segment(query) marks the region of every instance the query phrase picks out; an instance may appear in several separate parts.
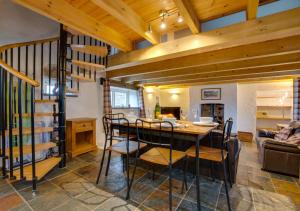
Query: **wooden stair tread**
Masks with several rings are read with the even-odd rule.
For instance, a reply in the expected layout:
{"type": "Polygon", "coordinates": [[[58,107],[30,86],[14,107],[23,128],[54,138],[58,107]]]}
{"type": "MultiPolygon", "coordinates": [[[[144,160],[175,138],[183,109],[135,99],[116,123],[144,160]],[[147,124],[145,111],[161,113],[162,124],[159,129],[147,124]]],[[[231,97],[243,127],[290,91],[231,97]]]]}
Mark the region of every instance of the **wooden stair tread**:
{"type": "Polygon", "coordinates": [[[71,73],[70,77],[79,81],[84,82],[94,82],[96,81],[92,78],[86,77],[82,75],[72,74],[71,73]]]}
{"type": "MultiPolygon", "coordinates": [[[[52,157],[47,159],[36,163],[36,176],[38,180],[42,179],[45,175],[55,167],[61,160],[61,158],[59,157],[52,157]]],[[[24,172],[24,175],[28,181],[32,181],[32,165],[28,165],[23,168],[24,172]]],[[[21,170],[17,169],[15,170],[14,171],[14,176],[16,176],[16,179],[19,180],[20,178],[20,171],[21,170]]]]}
{"type": "Polygon", "coordinates": [[[49,104],[53,104],[57,103],[56,100],[52,100],[46,99],[44,100],[35,100],[35,103],[40,103],[49,104]]]}
{"type": "MultiPolygon", "coordinates": [[[[37,112],[33,115],[36,117],[53,117],[54,114],[50,112],[37,112]]],[[[24,113],[23,112],[22,117],[31,117],[31,113],[24,113]]],[[[14,117],[17,117],[18,119],[19,115],[17,112],[15,115],[14,113],[14,117]]]]}
{"type": "MultiPolygon", "coordinates": [[[[47,142],[49,143],[44,143],[36,144],[35,147],[35,151],[38,152],[45,150],[47,150],[51,148],[56,147],[56,144],[52,142],[47,142]]],[[[30,154],[32,153],[31,148],[32,150],[31,145],[24,145],[23,148],[23,154],[25,155],[30,154]]],[[[19,157],[19,147],[13,147],[13,155],[14,159],[15,157],[19,157]]],[[[9,156],[9,148],[6,148],[6,152],[5,150],[6,156],[9,156]]]]}
{"type": "MultiPolygon", "coordinates": [[[[202,146],[200,146],[199,157],[201,159],[213,161],[218,162],[222,162],[221,149],[217,148],[202,146]]],[[[195,146],[191,146],[186,152],[189,157],[196,157],[196,150],[195,146]]],[[[224,150],[224,161],[227,157],[228,152],[224,150]]]]}
{"type": "Polygon", "coordinates": [[[108,52],[107,47],[101,46],[96,46],[84,45],[72,44],[71,47],[72,50],[75,51],[79,52],[84,53],[90,54],[98,56],[103,57],[107,56],[108,52]]]}
{"type": "Polygon", "coordinates": [[[92,63],[76,60],[72,60],[72,64],[73,64],[81,68],[83,68],[87,70],[90,70],[100,72],[104,72],[105,66],[103,65],[92,63]]]}
{"type": "MultiPolygon", "coordinates": [[[[35,130],[35,134],[43,133],[52,132],[53,132],[53,127],[36,127],[35,130]]],[[[28,128],[23,128],[23,135],[27,135],[31,134],[31,129],[30,127],[28,128]]],[[[19,134],[19,128],[13,128],[12,133],[13,136],[18,136],[19,134]]],[[[7,137],[9,134],[9,130],[6,130],[5,133],[7,137]]]]}
{"type": "MultiPolygon", "coordinates": [[[[141,159],[148,162],[158,164],[167,166],[168,164],[169,166],[170,156],[170,150],[169,148],[155,147],[146,152],[141,155],[140,158],[141,159]]],[[[172,150],[172,165],[186,156],[185,152],[174,150],[172,150]]]]}

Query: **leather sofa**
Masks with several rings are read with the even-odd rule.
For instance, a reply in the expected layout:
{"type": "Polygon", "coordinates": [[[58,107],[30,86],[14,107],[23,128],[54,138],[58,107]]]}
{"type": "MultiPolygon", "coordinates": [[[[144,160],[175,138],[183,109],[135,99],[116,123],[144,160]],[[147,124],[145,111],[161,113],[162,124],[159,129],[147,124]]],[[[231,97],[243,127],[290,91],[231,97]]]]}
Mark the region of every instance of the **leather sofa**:
{"type": "MultiPolygon", "coordinates": [[[[262,169],[268,171],[280,173],[293,176],[299,176],[300,158],[300,151],[299,146],[285,142],[281,142],[273,140],[276,132],[272,131],[260,130],[258,133],[258,137],[256,137],[256,141],[259,154],[259,159],[262,164],[262,169]]],[[[294,128],[291,135],[300,132],[300,122],[297,122],[297,124],[293,123],[292,127],[294,128]]]]}

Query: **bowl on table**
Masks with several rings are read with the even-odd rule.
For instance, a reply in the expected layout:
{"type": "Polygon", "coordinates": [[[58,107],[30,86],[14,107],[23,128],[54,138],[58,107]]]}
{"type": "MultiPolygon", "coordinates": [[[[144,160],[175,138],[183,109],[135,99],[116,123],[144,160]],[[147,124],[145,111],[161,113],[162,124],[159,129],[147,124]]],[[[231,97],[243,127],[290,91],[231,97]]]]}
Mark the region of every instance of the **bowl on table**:
{"type": "Polygon", "coordinates": [[[213,122],[213,118],[211,117],[200,117],[200,122],[205,123],[212,123],[213,122]]]}
{"type": "Polygon", "coordinates": [[[176,123],[176,118],[164,118],[161,120],[171,122],[174,126],[176,123]]]}

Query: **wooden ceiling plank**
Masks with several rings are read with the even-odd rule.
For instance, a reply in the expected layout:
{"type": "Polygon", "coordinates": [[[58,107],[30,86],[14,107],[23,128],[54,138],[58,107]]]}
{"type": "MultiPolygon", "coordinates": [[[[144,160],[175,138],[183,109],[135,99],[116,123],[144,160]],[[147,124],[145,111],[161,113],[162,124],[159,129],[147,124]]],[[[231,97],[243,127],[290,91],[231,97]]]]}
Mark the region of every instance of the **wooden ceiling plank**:
{"type": "Polygon", "coordinates": [[[192,35],[172,41],[160,44],[152,47],[118,55],[109,58],[109,66],[108,70],[121,70],[130,67],[141,65],[145,66],[145,64],[176,58],[181,58],[184,56],[207,52],[219,49],[245,45],[251,43],[266,41],[274,39],[277,39],[299,33],[300,16],[298,15],[300,12],[300,8],[296,8],[288,11],[268,16],[255,20],[229,26],[219,29],[201,33],[196,35],[192,35]]]}
{"type": "Polygon", "coordinates": [[[190,1],[188,0],[174,0],[175,3],[181,15],[183,16],[186,23],[189,27],[190,29],[193,34],[197,34],[200,33],[201,29],[200,28],[200,24],[199,19],[190,1]]]}
{"type": "MultiPolygon", "coordinates": [[[[272,65],[264,66],[260,66],[249,68],[243,68],[231,70],[222,71],[218,72],[209,72],[205,73],[181,76],[171,77],[162,78],[158,79],[146,80],[141,81],[140,84],[155,83],[171,82],[173,81],[184,80],[205,79],[216,78],[220,77],[233,76],[244,76],[267,73],[266,74],[272,73],[276,75],[277,73],[282,74],[280,73],[285,73],[287,74],[292,71],[299,70],[300,68],[300,62],[294,62],[296,63],[286,64],[272,65]]],[[[300,70],[299,73],[300,75],[300,70]]]]}
{"type": "Polygon", "coordinates": [[[247,20],[251,20],[256,19],[257,15],[258,8],[259,4],[259,0],[248,0],[247,9],[247,13],[246,11],[247,16],[247,20]]]}
{"type": "Polygon", "coordinates": [[[148,27],[148,26],[146,22],[129,6],[121,0],[113,0],[115,1],[107,0],[92,0],[95,4],[103,9],[119,21],[143,37],[151,43],[154,44],[158,44],[160,41],[160,37],[158,33],[152,30],[152,33],[148,32],[147,33],[148,27]]]}
{"type": "Polygon", "coordinates": [[[158,72],[129,76],[121,79],[123,82],[128,83],[145,80],[151,80],[169,77],[174,77],[190,75],[212,72],[218,72],[222,71],[231,70],[243,69],[260,66],[276,65],[279,64],[296,62],[300,60],[300,50],[295,51],[287,52],[271,55],[262,56],[256,57],[252,57],[240,60],[234,61],[224,62],[212,64],[204,65],[199,65],[184,67],[179,69],[175,69],[163,70],[158,72]]]}
{"type": "Polygon", "coordinates": [[[40,14],[50,18],[63,24],[79,32],[90,36],[103,41],[123,51],[131,51],[133,46],[130,40],[126,39],[123,35],[107,26],[94,19],[94,18],[85,13],[69,4],[68,2],[64,1],[38,0],[40,1],[32,0],[13,0],[17,3],[40,14]]]}
{"type": "Polygon", "coordinates": [[[156,83],[147,83],[143,85],[146,86],[150,86],[169,85],[186,84],[191,83],[189,84],[196,83],[207,83],[205,82],[221,83],[224,81],[228,80],[233,81],[245,80],[263,78],[267,78],[286,77],[299,77],[300,75],[299,71],[298,70],[294,70],[294,71],[271,73],[263,73],[247,75],[226,76],[222,77],[222,76],[213,77],[208,79],[206,78],[197,79],[185,80],[170,81],[166,82],[156,83]]]}

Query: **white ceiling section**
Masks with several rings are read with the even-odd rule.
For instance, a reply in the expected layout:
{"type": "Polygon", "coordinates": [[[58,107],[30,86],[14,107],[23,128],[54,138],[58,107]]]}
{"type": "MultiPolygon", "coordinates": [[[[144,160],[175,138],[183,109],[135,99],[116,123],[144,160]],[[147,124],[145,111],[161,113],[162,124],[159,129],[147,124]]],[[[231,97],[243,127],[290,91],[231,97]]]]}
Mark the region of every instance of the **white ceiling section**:
{"type": "Polygon", "coordinates": [[[59,35],[59,25],[58,23],[40,15],[29,10],[14,3],[10,0],[0,0],[0,46],[5,44],[44,39],[57,36],[59,35]]]}

